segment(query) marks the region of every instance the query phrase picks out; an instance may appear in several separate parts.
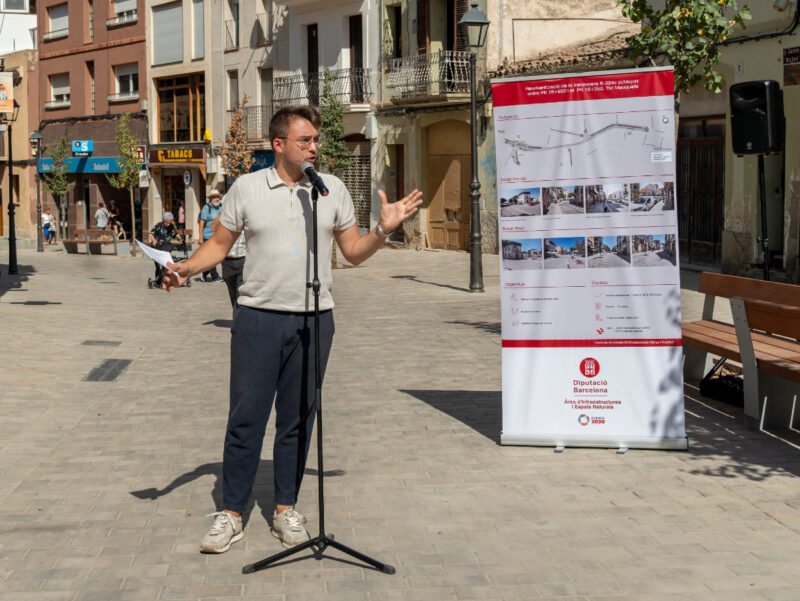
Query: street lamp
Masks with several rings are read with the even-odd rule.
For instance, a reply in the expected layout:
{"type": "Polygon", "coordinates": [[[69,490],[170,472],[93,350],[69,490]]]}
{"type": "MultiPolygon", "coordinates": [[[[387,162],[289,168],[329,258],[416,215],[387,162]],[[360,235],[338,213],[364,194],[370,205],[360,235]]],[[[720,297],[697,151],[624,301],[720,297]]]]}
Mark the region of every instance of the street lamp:
{"type": "Polygon", "coordinates": [[[35,175],[37,199],[37,252],[43,252],[42,212],[40,193],[39,159],[43,137],[37,129],[29,137],[30,143],[36,159],[35,168],[35,175]]]}
{"type": "Polygon", "coordinates": [[[15,276],[18,272],[16,245],[15,220],[14,186],[13,183],[13,157],[12,134],[12,123],[16,121],[20,106],[14,99],[12,113],[5,113],[4,119],[0,120],[0,124],[4,125],[7,130],[8,144],[8,170],[9,192],[8,212],[9,220],[9,232],[8,236],[9,252],[8,273],[15,276]]]}
{"type": "Polygon", "coordinates": [[[482,266],[482,240],[480,218],[480,183],[478,179],[477,150],[477,138],[476,81],[476,55],[485,44],[489,23],[485,14],[478,9],[478,3],[473,3],[470,8],[459,21],[459,25],[465,27],[467,32],[468,44],[470,48],[470,111],[472,179],[470,183],[471,215],[470,256],[470,292],[484,292],[482,266]]]}

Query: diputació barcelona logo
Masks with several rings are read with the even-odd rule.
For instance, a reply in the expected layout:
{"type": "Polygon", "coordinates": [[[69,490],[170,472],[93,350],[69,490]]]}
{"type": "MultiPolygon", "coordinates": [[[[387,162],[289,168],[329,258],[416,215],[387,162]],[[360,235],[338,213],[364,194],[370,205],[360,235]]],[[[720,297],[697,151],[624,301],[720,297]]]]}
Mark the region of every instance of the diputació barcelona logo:
{"type": "Polygon", "coordinates": [[[580,364],[580,370],[584,377],[592,378],[598,375],[600,371],[600,367],[599,363],[596,359],[588,357],[582,360],[580,364]]]}

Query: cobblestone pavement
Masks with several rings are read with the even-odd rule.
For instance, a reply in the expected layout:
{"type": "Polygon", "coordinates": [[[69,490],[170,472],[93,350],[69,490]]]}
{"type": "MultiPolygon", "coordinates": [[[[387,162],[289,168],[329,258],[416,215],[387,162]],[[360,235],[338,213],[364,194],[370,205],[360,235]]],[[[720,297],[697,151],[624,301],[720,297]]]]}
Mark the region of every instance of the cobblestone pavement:
{"type": "MultiPolygon", "coordinates": [[[[548,448],[499,447],[501,390],[498,257],[484,257],[486,294],[468,294],[468,254],[449,252],[382,251],[364,266],[335,271],[337,336],[324,390],[327,527],[342,542],[397,567],[393,577],[366,569],[334,552],[322,560],[293,561],[256,574],[241,575],[241,567],[282,549],[267,530],[271,509],[271,454],[266,444],[244,539],[222,556],[200,555],[198,545],[220,503],[221,454],[227,407],[229,301],[224,285],[197,283],[169,294],[146,288],[152,264],[140,258],[66,256],[49,248],[43,255],[20,251],[20,277],[7,276],[5,254],[0,254],[0,409],[0,601],[252,600],[536,600],[584,601],[747,600],[794,601],[800,597],[800,447],[786,442],[788,434],[743,432],[740,411],[702,398],[686,386],[689,452],[569,449],[558,455],[548,448]],[[85,376],[107,359],[129,360],[127,368],[112,381],[87,381],[85,376]]],[[[318,521],[313,451],[300,504],[314,534],[318,521]]],[[[698,294],[684,290],[684,318],[696,318],[702,309],[698,294]]],[[[686,286],[696,287],[697,274],[686,273],[686,286]]]]}

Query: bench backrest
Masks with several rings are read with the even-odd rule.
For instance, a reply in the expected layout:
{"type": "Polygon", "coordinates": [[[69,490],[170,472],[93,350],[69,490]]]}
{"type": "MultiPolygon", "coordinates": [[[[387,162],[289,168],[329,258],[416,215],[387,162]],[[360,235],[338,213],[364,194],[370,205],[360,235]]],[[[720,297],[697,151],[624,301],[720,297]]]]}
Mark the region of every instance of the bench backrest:
{"type": "Polygon", "coordinates": [[[787,306],[774,303],[735,298],[733,302],[742,301],[746,310],[747,320],[749,328],[794,339],[800,339],[800,307],[787,306]]]}
{"type": "Polygon", "coordinates": [[[739,298],[794,307],[800,307],[800,286],[789,284],[759,280],[737,276],[726,275],[709,272],[702,272],[700,281],[699,292],[716,297],[731,298],[739,298]]]}

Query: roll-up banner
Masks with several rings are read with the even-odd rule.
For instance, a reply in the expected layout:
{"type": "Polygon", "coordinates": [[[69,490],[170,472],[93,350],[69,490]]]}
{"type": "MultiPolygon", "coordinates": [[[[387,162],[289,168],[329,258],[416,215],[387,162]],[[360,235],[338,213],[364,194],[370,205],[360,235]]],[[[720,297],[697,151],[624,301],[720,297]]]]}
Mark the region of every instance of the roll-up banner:
{"type": "Polygon", "coordinates": [[[684,419],[680,298],[677,233],[675,123],[672,68],[657,68],[632,71],[612,71],[575,75],[492,80],[493,93],[501,251],[502,320],[503,444],[687,449],[684,419]]]}

